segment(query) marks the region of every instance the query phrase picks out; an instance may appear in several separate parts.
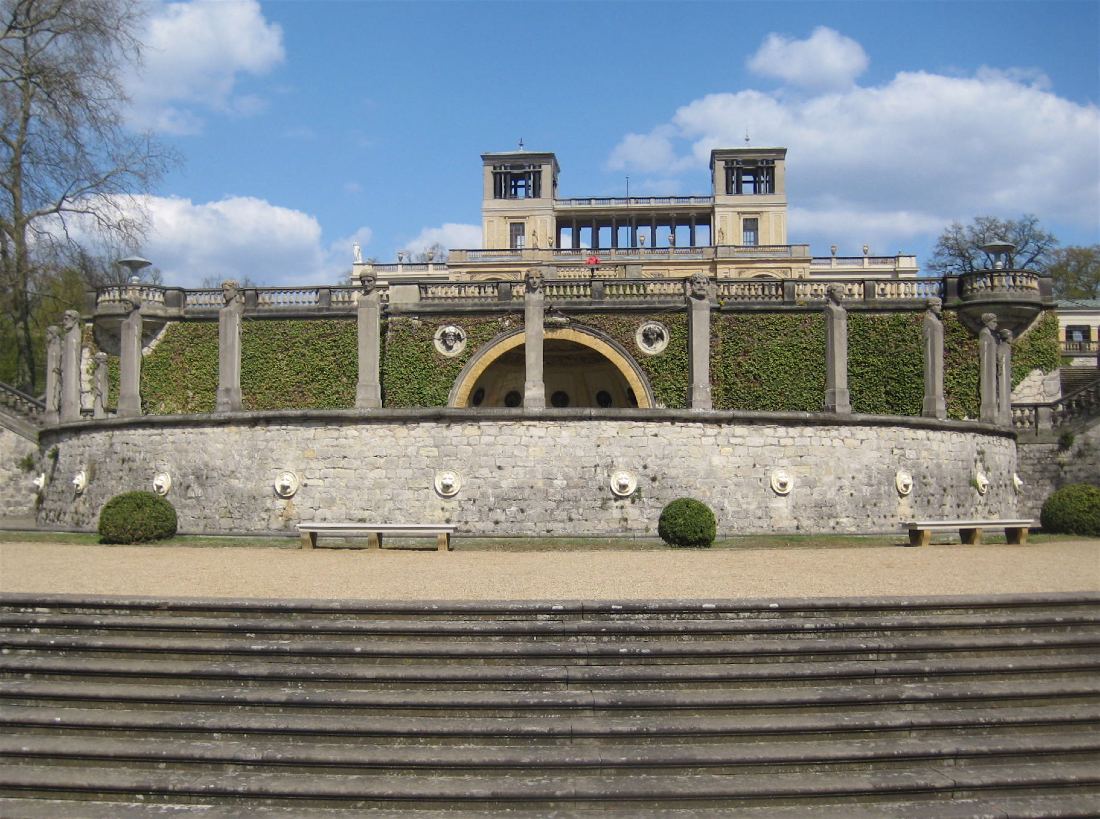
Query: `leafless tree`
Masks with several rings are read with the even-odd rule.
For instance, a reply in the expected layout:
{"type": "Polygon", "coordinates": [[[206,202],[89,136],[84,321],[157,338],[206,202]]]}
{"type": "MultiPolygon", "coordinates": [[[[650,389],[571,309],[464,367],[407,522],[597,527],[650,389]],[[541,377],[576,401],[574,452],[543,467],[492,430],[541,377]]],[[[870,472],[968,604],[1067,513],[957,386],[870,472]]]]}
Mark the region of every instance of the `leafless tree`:
{"type": "Polygon", "coordinates": [[[141,45],[138,38],[144,7],[140,0],[0,0],[0,275],[6,300],[4,316],[17,351],[11,379],[34,392],[39,378],[34,323],[39,282],[73,242],[69,230],[75,222],[128,243],[142,234],[142,216],[132,195],[145,192],[176,157],[148,135],[137,135],[125,129],[123,114],[127,100],[122,81],[126,68],[140,61],[141,45]]]}
{"type": "Polygon", "coordinates": [[[988,216],[976,217],[968,226],[955,222],[948,226],[938,239],[932,258],[925,268],[930,272],[942,275],[956,275],[993,267],[995,259],[980,247],[993,241],[1008,241],[1016,246],[1008,265],[1017,269],[1044,270],[1052,261],[1059,242],[1052,234],[1042,229],[1034,215],[1025,215],[1016,220],[1006,220],[988,216]]]}

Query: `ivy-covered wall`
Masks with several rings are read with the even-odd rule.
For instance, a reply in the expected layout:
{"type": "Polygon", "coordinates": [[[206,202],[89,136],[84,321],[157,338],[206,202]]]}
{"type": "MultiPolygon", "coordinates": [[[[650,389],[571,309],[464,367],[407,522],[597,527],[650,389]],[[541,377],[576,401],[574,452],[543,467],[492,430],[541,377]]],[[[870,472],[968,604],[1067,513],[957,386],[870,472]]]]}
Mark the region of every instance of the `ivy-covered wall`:
{"type": "Polygon", "coordinates": [[[789,313],[714,313],[711,320],[711,360],[712,400],[715,409],[794,411],[814,412],[822,409],[825,386],[825,323],[821,313],[789,313]]]}
{"type": "Polygon", "coordinates": [[[157,344],[143,359],[141,375],[141,392],[143,411],[147,414],[159,415],[212,412],[215,408],[218,379],[218,326],[216,322],[184,322],[167,325],[157,344]]]}
{"type": "Polygon", "coordinates": [[[383,406],[396,408],[417,407],[446,407],[449,393],[462,368],[483,345],[504,331],[522,325],[522,317],[506,316],[501,317],[464,314],[460,316],[392,317],[386,322],[381,370],[383,406]],[[434,335],[439,328],[449,324],[460,326],[467,335],[465,348],[458,356],[444,357],[434,347],[434,335]]]}
{"type": "Polygon", "coordinates": [[[600,332],[618,342],[635,360],[648,378],[658,405],[672,409],[687,408],[690,383],[690,361],[688,349],[688,331],[686,311],[642,314],[578,314],[571,317],[578,323],[600,332]],[[648,321],[660,322],[669,329],[669,341],[665,349],[657,355],[647,355],[638,351],[635,339],[637,328],[648,321]]]}
{"type": "MultiPolygon", "coordinates": [[[[715,313],[712,317],[711,373],[715,409],[820,411],[825,389],[825,325],[821,312],[715,313]]],[[[349,319],[289,320],[245,320],[242,329],[242,396],[245,409],[346,408],[354,406],[358,366],[356,321],[349,319]]],[[[481,347],[502,332],[519,327],[520,317],[463,314],[420,318],[392,317],[383,324],[381,377],[385,407],[444,407],[460,370],[481,347]],[[468,335],[462,354],[449,359],[436,352],[432,340],[439,326],[457,323],[468,335]]],[[[919,415],[923,396],[923,360],[920,313],[869,313],[849,312],[849,388],[855,413],[919,415]]],[[[171,323],[143,360],[141,382],[143,409],[148,414],[202,413],[214,410],[218,375],[217,322],[171,323]]],[[[633,356],[650,381],[659,404],[669,408],[686,408],[690,379],[687,316],[683,311],[643,314],[576,314],[570,318],[615,340],[633,356]],[[667,348],[657,356],[642,355],[635,347],[636,327],[649,320],[662,322],[671,331],[667,348]]],[[[978,417],[978,344],[952,312],[945,311],[945,389],[949,418],[978,417]]],[[[1034,369],[1051,372],[1059,366],[1058,321],[1053,311],[1046,311],[1014,345],[1013,386],[1034,369]]],[[[108,357],[110,384],[108,407],[118,406],[118,356],[108,357]]],[[[96,352],[90,329],[85,335],[85,345],[96,352]]]]}

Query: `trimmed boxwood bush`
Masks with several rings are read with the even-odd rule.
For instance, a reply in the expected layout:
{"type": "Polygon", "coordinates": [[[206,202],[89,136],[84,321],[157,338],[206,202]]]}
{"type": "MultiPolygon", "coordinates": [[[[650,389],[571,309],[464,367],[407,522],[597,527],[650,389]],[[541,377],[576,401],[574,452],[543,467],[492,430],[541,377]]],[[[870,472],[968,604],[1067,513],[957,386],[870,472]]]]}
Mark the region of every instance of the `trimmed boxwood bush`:
{"type": "Polygon", "coordinates": [[[98,532],[101,543],[125,544],[152,541],[172,537],[177,532],[177,516],[173,506],[165,498],[148,491],[135,491],[118,495],[109,500],[101,511],[98,526],[98,532]]]}
{"type": "Polygon", "coordinates": [[[701,502],[690,498],[681,498],[673,501],[664,508],[659,518],[658,529],[659,536],[669,545],[681,547],[709,547],[716,537],[716,518],[708,506],[701,502]]]}
{"type": "Polygon", "coordinates": [[[1100,488],[1085,484],[1069,484],[1055,491],[1042,506],[1040,518],[1042,529],[1047,532],[1096,536],[1100,536],[1100,488]]]}

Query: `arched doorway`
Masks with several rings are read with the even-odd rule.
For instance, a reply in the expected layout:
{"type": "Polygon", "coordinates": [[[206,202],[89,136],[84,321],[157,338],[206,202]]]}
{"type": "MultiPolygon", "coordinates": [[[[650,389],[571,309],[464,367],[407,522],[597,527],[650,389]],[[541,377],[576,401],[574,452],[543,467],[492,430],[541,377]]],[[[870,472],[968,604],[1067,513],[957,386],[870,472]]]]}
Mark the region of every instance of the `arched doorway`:
{"type": "MultiPolygon", "coordinates": [[[[587,330],[568,329],[545,330],[543,374],[547,407],[604,408],[653,407],[652,391],[642,371],[620,346],[587,330]]],[[[468,363],[456,381],[449,399],[449,407],[521,407],[525,377],[525,333],[518,331],[492,344],[468,363]]]]}

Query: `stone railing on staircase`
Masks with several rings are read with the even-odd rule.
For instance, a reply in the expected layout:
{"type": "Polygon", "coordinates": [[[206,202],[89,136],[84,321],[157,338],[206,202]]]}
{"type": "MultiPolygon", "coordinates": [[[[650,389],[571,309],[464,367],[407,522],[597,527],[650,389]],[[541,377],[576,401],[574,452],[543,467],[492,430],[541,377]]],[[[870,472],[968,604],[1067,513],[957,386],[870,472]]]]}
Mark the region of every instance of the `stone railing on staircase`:
{"type": "Polygon", "coordinates": [[[1055,401],[1046,404],[1030,403],[1013,405],[1013,427],[1019,432],[1042,433],[1080,425],[1100,415],[1100,375],[1091,383],[1055,401]]]}
{"type": "Polygon", "coordinates": [[[4,424],[25,437],[35,437],[37,429],[44,425],[45,415],[45,406],[43,402],[9,385],[0,382],[0,412],[8,423],[4,424]]]}

